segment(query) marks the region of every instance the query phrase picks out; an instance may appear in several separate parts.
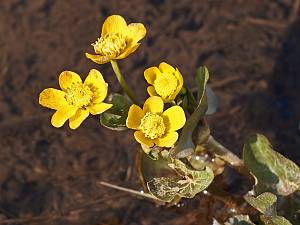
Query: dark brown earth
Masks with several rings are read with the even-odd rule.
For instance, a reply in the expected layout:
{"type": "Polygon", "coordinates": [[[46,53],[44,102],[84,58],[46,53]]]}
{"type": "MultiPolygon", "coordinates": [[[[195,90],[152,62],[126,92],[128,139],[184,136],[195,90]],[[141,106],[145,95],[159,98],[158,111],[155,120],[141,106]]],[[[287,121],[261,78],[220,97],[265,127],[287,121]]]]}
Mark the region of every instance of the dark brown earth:
{"type": "MultiPolygon", "coordinates": [[[[202,198],[184,202],[183,207],[158,207],[151,202],[103,187],[98,188],[95,181],[102,180],[140,190],[141,186],[135,171],[134,160],[138,145],[134,142],[130,131],[119,133],[108,130],[100,126],[99,119],[90,117],[79,129],[72,131],[66,126],[58,130],[50,126],[49,119],[52,112],[38,105],[38,93],[46,87],[58,87],[57,80],[58,74],[64,70],[73,70],[85,76],[91,68],[99,68],[111,86],[110,91],[120,91],[117,82],[109,65],[99,66],[86,59],[83,52],[92,50],[90,44],[96,40],[104,18],[114,13],[122,15],[130,22],[143,22],[149,30],[139,50],[119,63],[130,84],[144,99],[146,83],[143,77],[144,69],[164,61],[177,66],[181,71],[188,86],[193,87],[193,76],[198,65],[207,65],[211,74],[210,84],[220,99],[220,107],[217,113],[209,117],[212,133],[222,143],[240,155],[243,143],[247,137],[256,132],[264,133],[279,151],[300,164],[300,140],[298,127],[300,119],[300,20],[298,10],[299,0],[209,0],[187,0],[183,1],[165,0],[130,0],[126,1],[76,0],[1,0],[0,6],[0,207],[0,220],[36,217],[42,220],[14,221],[18,224],[88,225],[105,224],[171,224],[211,224],[211,217],[220,217],[221,204],[202,198]]],[[[222,208],[223,212],[230,209],[222,208]]]]}

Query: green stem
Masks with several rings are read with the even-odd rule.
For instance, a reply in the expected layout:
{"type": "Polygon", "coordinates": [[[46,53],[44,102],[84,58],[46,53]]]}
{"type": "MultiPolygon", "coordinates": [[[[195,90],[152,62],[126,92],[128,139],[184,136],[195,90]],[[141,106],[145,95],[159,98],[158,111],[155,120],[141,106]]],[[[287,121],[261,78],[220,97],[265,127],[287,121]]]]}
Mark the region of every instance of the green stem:
{"type": "Polygon", "coordinates": [[[221,144],[213,138],[214,137],[210,135],[206,143],[210,149],[213,149],[214,153],[224,160],[225,161],[231,164],[232,166],[237,167],[244,166],[243,161],[237,156],[228,149],[221,144]]]}
{"type": "Polygon", "coordinates": [[[231,151],[225,147],[213,138],[214,137],[210,135],[206,143],[207,149],[211,152],[218,156],[226,162],[233,168],[237,170],[238,172],[246,177],[251,181],[253,180],[253,178],[249,171],[244,165],[243,160],[241,159],[231,151]]]}
{"type": "Polygon", "coordinates": [[[132,101],[134,103],[138,104],[138,101],[135,95],[128,86],[119,68],[117,61],[113,60],[110,61],[114,72],[123,90],[128,96],[132,101]]]}

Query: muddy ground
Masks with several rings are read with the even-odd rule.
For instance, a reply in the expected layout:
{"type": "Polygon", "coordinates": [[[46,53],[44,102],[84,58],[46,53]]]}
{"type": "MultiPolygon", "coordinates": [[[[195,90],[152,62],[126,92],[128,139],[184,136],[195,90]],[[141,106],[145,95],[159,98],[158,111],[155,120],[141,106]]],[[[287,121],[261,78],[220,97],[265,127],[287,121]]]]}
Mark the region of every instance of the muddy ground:
{"type": "Polygon", "coordinates": [[[141,186],[134,167],[134,160],[138,145],[133,141],[132,132],[115,133],[100,126],[98,117],[90,117],[77,131],[71,131],[67,125],[60,129],[51,127],[49,121],[52,112],[38,105],[38,93],[46,87],[58,87],[57,80],[58,74],[64,70],[72,70],[85,76],[91,68],[98,68],[110,84],[110,91],[120,91],[110,65],[99,66],[86,59],[83,52],[92,51],[90,44],[96,40],[105,17],[112,14],[121,14],[130,22],[143,22],[149,30],[139,50],[119,64],[131,86],[137,89],[141,97],[146,98],[146,83],[143,77],[144,69],[164,61],[177,66],[181,71],[188,86],[193,87],[192,79],[198,65],[207,65],[211,74],[210,84],[220,99],[220,109],[209,120],[213,135],[226,146],[241,156],[243,143],[249,135],[258,132],[265,134],[282,154],[300,163],[300,140],[298,127],[300,118],[300,35],[299,0],[186,0],[182,1],[166,0],[130,0],[126,1],[78,0],[0,0],[0,211],[0,222],[9,219],[16,224],[70,225],[131,224],[143,225],[162,224],[210,224],[213,216],[222,208],[226,211],[222,205],[201,197],[191,201],[184,201],[184,206],[167,208],[103,187],[98,187],[95,181],[102,180],[139,190],[141,186]]]}

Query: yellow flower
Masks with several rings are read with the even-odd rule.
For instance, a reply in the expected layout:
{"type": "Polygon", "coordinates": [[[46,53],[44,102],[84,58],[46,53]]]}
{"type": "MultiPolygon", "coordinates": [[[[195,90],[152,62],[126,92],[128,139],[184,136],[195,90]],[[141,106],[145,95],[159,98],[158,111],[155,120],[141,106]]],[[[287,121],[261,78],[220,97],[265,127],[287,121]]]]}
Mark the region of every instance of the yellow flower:
{"type": "Polygon", "coordinates": [[[172,147],[178,139],[178,134],[176,131],[180,129],[185,125],[186,119],[184,111],[180,106],[173,106],[169,108],[165,111],[163,111],[164,105],[163,101],[160,97],[156,96],[152,96],[147,99],[144,104],[143,109],[136,105],[132,105],[129,110],[128,115],[126,122],[127,127],[136,130],[134,136],[137,142],[148,147],[152,147],[154,144],[160,147],[172,147]]]}
{"type": "Polygon", "coordinates": [[[146,29],[143,24],[139,23],[132,23],[128,25],[122,16],[118,15],[112,15],[107,18],[104,23],[102,29],[101,37],[92,45],[96,54],[97,55],[93,55],[86,52],[86,57],[99,64],[103,64],[116,59],[122,59],[126,57],[133,52],[139,47],[140,43],[137,43],[144,37],[146,33],[146,29]]]}
{"type": "Polygon", "coordinates": [[[161,62],[158,68],[156,67],[151,67],[145,70],[144,72],[144,76],[147,81],[151,86],[150,86],[146,89],[150,96],[161,96],[164,102],[170,102],[174,100],[180,91],[183,85],[183,78],[181,74],[177,68],[175,69],[171,66],[165,62],[161,62]]]}
{"type": "Polygon", "coordinates": [[[104,80],[101,73],[98,70],[92,69],[83,83],[79,75],[70,71],[65,71],[60,74],[59,79],[59,84],[62,90],[58,90],[53,88],[48,88],[42,91],[39,96],[39,104],[45,107],[56,110],[52,117],[51,122],[54,127],[61,127],[69,118],[69,125],[71,129],[75,129],[79,127],[82,122],[88,117],[89,113],[96,115],[105,111],[112,107],[112,104],[103,103],[103,100],[107,97],[108,85],[104,80]]]}

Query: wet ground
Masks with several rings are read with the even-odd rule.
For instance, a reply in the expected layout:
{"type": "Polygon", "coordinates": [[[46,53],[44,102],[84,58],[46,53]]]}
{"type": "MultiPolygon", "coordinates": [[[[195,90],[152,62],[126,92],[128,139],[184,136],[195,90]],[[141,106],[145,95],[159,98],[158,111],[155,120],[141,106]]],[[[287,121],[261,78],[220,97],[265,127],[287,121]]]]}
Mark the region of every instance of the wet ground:
{"type": "Polygon", "coordinates": [[[188,86],[193,87],[193,76],[198,65],[207,65],[211,74],[210,84],[220,99],[219,111],[209,118],[213,136],[240,156],[244,140],[252,133],[259,132],[265,134],[282,154],[300,163],[299,138],[300,104],[299,90],[300,86],[300,32],[299,1],[295,0],[212,0],[208,1],[190,0],[183,1],[155,0],[104,1],[100,0],[1,0],[0,6],[0,192],[0,220],[14,219],[15,224],[91,225],[102,224],[210,224],[213,216],[221,216],[215,212],[228,210],[222,204],[200,196],[194,200],[184,202],[184,206],[167,208],[103,187],[97,187],[96,181],[102,180],[139,190],[141,189],[134,165],[135,155],[138,149],[130,131],[119,133],[102,128],[97,117],[90,117],[77,131],[72,131],[66,126],[58,130],[49,125],[50,111],[38,105],[38,93],[46,87],[58,87],[57,80],[58,74],[64,70],[73,70],[85,77],[91,68],[99,69],[110,84],[110,91],[120,91],[110,65],[99,66],[86,59],[83,53],[92,50],[90,44],[96,40],[105,17],[112,14],[121,14],[130,22],[143,22],[149,30],[138,51],[119,63],[131,86],[138,90],[141,97],[146,98],[146,83],[143,77],[144,69],[164,61],[177,66],[181,71],[188,86]],[[36,217],[27,221],[16,219],[36,217]]]}

